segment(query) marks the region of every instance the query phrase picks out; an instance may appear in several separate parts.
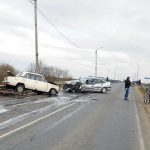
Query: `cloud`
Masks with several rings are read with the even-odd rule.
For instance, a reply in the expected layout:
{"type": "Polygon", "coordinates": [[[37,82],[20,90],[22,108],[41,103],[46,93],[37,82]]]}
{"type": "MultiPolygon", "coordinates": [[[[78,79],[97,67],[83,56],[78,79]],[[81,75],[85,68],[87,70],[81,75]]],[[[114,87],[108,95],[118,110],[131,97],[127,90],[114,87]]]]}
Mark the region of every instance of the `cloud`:
{"type": "MultiPolygon", "coordinates": [[[[123,78],[128,75],[133,76],[137,71],[137,63],[140,63],[140,76],[142,78],[150,72],[147,70],[150,55],[149,46],[150,33],[149,0],[131,0],[88,0],[84,1],[78,0],[57,0],[53,1],[43,0],[38,2],[38,7],[45,12],[46,16],[72,41],[77,44],[80,48],[76,48],[63,38],[43,17],[39,12],[38,15],[39,45],[39,58],[49,65],[54,65],[69,70],[74,76],[89,75],[94,75],[95,59],[95,49],[101,46],[105,48],[98,52],[98,62],[99,70],[98,72],[100,76],[107,76],[108,74],[112,77],[114,77],[114,71],[116,67],[122,68],[119,71],[123,78]]],[[[22,70],[26,68],[29,63],[34,61],[35,54],[34,53],[34,22],[33,5],[26,0],[13,0],[15,1],[6,0],[4,1],[0,1],[0,22],[1,26],[0,31],[0,62],[8,62],[16,66],[22,70]]]]}

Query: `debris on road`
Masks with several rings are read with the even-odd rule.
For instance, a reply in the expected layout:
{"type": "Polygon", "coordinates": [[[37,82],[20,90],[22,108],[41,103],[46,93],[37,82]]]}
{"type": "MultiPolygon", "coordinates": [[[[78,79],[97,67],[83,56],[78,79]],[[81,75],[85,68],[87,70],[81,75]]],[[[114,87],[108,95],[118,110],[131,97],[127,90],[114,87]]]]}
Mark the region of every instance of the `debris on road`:
{"type": "Polygon", "coordinates": [[[5,96],[7,96],[12,97],[10,96],[17,98],[23,98],[29,96],[35,95],[38,94],[30,90],[26,90],[23,92],[22,93],[18,92],[13,88],[8,88],[5,84],[1,84],[0,87],[0,95],[5,96]]]}

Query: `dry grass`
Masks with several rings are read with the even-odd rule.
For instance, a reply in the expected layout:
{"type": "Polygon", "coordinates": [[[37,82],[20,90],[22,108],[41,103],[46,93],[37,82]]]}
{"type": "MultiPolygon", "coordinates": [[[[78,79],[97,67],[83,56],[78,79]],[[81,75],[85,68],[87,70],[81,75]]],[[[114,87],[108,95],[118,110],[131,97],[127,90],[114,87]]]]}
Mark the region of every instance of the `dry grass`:
{"type": "Polygon", "coordinates": [[[147,104],[147,106],[144,102],[144,96],[146,93],[145,89],[142,87],[136,86],[135,89],[136,90],[139,97],[139,102],[140,104],[144,109],[150,120],[150,104],[147,104]]]}
{"type": "Polygon", "coordinates": [[[138,90],[142,93],[141,94],[145,95],[146,93],[146,91],[144,87],[140,86],[139,88],[138,86],[138,90]]]}
{"type": "Polygon", "coordinates": [[[139,99],[137,99],[138,113],[139,111],[140,122],[143,134],[145,146],[146,149],[149,149],[150,145],[149,138],[150,140],[150,104],[146,105],[144,102],[144,97],[145,91],[142,87],[136,86],[134,88],[136,92],[138,95],[139,99]]]}

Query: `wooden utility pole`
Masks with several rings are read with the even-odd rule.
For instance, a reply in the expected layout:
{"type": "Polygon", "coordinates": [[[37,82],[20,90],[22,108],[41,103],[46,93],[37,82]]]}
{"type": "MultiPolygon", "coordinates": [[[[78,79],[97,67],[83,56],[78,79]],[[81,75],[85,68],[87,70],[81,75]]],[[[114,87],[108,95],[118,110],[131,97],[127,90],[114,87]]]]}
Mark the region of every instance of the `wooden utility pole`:
{"type": "Polygon", "coordinates": [[[102,47],[98,48],[95,50],[95,77],[97,77],[97,56],[98,50],[104,48],[102,47]]]}
{"type": "Polygon", "coordinates": [[[34,8],[35,22],[35,62],[36,66],[35,71],[37,73],[39,73],[39,68],[38,55],[38,36],[37,23],[37,0],[33,0],[34,2],[34,8]]]}
{"type": "Polygon", "coordinates": [[[96,48],[95,55],[95,77],[97,77],[97,50],[96,48]]]}

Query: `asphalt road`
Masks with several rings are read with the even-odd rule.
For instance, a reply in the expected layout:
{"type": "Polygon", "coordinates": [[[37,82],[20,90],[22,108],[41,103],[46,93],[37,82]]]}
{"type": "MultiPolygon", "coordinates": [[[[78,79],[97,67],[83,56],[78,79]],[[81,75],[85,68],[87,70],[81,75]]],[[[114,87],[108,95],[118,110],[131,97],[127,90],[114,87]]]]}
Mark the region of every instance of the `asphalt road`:
{"type": "Polygon", "coordinates": [[[37,107],[36,111],[31,109],[27,112],[23,112],[23,114],[17,114],[14,120],[8,117],[11,113],[5,117],[6,113],[2,114],[3,116],[0,126],[0,150],[145,150],[145,147],[137,109],[135,101],[134,91],[131,88],[130,94],[129,101],[124,101],[123,98],[124,93],[124,89],[122,84],[114,84],[111,92],[107,94],[95,93],[86,93],[77,95],[73,94],[67,94],[64,96],[62,95],[58,98],[53,98],[45,99],[43,103],[42,100],[36,102],[36,105],[30,101],[26,104],[19,105],[16,109],[21,107],[21,110],[26,110],[32,103],[32,108],[37,107]],[[41,106],[37,106],[38,103],[41,106]],[[26,116],[22,115],[26,114],[26,116]],[[4,118],[7,120],[3,120],[4,118]]]}

